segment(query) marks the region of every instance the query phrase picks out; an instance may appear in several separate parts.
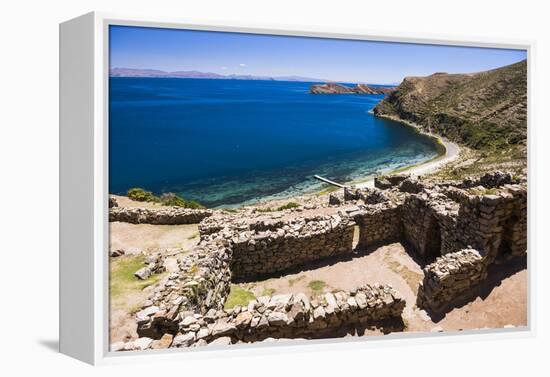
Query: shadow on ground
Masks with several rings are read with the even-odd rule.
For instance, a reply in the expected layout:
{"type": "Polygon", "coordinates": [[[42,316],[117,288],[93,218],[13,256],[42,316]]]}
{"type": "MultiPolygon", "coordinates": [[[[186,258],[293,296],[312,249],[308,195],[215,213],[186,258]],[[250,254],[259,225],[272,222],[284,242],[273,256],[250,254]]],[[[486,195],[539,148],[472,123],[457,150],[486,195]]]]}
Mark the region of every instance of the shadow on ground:
{"type": "Polygon", "coordinates": [[[446,314],[455,309],[460,308],[479,298],[485,300],[496,287],[500,286],[503,280],[527,268],[527,256],[523,256],[500,264],[494,264],[489,267],[488,272],[488,277],[481,284],[474,288],[439,312],[426,311],[434,323],[438,323],[445,318],[446,314]]]}
{"type": "Polygon", "coordinates": [[[39,340],[38,343],[45,348],[49,349],[49,350],[57,353],[58,351],[59,353],[59,340],[55,339],[57,340],[39,340]]]}

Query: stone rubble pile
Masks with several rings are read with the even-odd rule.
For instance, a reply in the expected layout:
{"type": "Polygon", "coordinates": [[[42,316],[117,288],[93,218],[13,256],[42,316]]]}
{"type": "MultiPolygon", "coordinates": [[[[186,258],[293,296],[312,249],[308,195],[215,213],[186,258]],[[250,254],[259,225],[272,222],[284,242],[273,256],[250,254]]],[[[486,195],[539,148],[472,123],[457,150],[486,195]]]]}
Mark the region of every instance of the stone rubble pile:
{"type": "Polygon", "coordinates": [[[514,179],[513,175],[509,172],[494,171],[496,172],[487,173],[479,178],[476,179],[472,178],[468,178],[456,185],[461,188],[468,188],[478,186],[482,186],[486,188],[497,188],[507,184],[515,184],[520,183],[518,179],[514,179]]]}
{"type": "Polygon", "coordinates": [[[353,187],[351,188],[344,188],[344,201],[356,201],[361,200],[365,204],[376,204],[383,203],[389,201],[389,198],[385,195],[384,191],[377,188],[368,188],[358,189],[353,187]]]}
{"type": "Polygon", "coordinates": [[[144,208],[122,207],[111,207],[109,211],[109,221],[112,222],[118,221],[136,224],[174,225],[185,224],[195,224],[212,215],[214,211],[206,209],[191,209],[178,207],[162,208],[144,208]]]}
{"type": "Polygon", "coordinates": [[[109,197],[109,208],[117,207],[119,206],[117,200],[113,197],[109,197]]]}
{"type": "Polygon", "coordinates": [[[212,308],[219,309],[223,308],[226,298],[229,293],[231,281],[231,272],[229,268],[231,259],[232,251],[227,242],[216,241],[197,245],[192,252],[179,262],[178,271],[172,273],[157,285],[151,295],[136,315],[138,335],[158,339],[166,333],[172,333],[176,331],[183,312],[190,312],[203,313],[212,308]]]}
{"type": "Polygon", "coordinates": [[[167,270],[164,265],[165,258],[161,253],[157,253],[146,256],[145,261],[146,266],[140,269],[134,273],[134,276],[141,280],[147,280],[151,275],[161,273],[167,270]]]}
{"type": "Polygon", "coordinates": [[[383,176],[375,177],[374,180],[374,186],[377,188],[385,190],[385,189],[389,189],[393,187],[399,186],[401,182],[402,182],[410,177],[410,175],[402,175],[398,174],[398,175],[383,176]]]}

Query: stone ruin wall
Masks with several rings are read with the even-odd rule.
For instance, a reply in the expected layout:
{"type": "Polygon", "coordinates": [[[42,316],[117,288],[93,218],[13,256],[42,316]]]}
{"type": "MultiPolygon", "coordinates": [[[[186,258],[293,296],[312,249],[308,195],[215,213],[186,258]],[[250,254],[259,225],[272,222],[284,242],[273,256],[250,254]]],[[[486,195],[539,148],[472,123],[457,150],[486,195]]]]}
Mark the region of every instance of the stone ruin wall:
{"type": "Polygon", "coordinates": [[[366,285],[350,292],[341,291],[322,295],[310,300],[304,293],[260,297],[243,307],[239,306],[229,310],[211,310],[204,315],[190,314],[181,320],[179,334],[173,339],[172,347],[183,347],[198,346],[223,340],[224,344],[261,341],[267,338],[314,338],[351,327],[378,323],[382,321],[397,321],[394,326],[404,326],[399,320],[406,303],[393,288],[383,285],[366,285]]]}
{"type": "MultiPolygon", "coordinates": [[[[259,298],[257,307],[222,310],[233,279],[250,279],[266,273],[280,272],[308,262],[352,251],[354,223],[360,227],[360,246],[366,247],[405,239],[421,258],[436,257],[438,251],[442,256],[424,268],[424,279],[419,288],[417,305],[432,311],[441,310],[487,277],[487,268],[497,256],[512,257],[525,254],[527,238],[527,194],[525,186],[510,183],[499,187],[496,194],[471,193],[458,185],[431,186],[412,179],[403,179],[388,191],[372,190],[346,194],[348,199],[364,201],[335,215],[284,220],[280,214],[262,215],[250,223],[233,215],[206,217],[199,226],[201,242],[179,265],[179,270],[162,281],[136,316],[139,336],[157,339],[168,334],[173,337],[173,347],[198,345],[224,338],[230,342],[258,340],[268,337],[312,337],[317,331],[378,317],[399,317],[402,310],[399,298],[376,304],[364,313],[349,300],[348,307],[339,305],[334,317],[329,308],[329,317],[319,315],[332,300],[320,299],[318,307],[298,311],[294,301],[300,295],[293,295],[285,309],[268,309],[271,298],[259,298]],[[297,311],[308,320],[297,320],[297,311]]],[[[341,205],[347,199],[331,195],[331,205],[341,205]]],[[[341,292],[340,297],[355,297],[357,303],[357,292],[341,292]]]]}
{"type": "Polygon", "coordinates": [[[178,271],[172,273],[161,281],[143,305],[141,310],[136,314],[137,330],[139,336],[157,339],[166,333],[176,334],[182,317],[182,313],[189,312],[203,314],[212,309],[219,310],[223,309],[226,298],[229,293],[231,282],[230,264],[232,251],[228,242],[220,241],[213,241],[208,243],[200,244],[178,264],[178,271]]]}
{"type": "Polygon", "coordinates": [[[367,205],[364,209],[350,213],[359,227],[359,238],[358,247],[365,248],[397,241],[401,238],[402,231],[401,210],[399,206],[394,203],[389,202],[384,204],[367,205]]]}
{"type": "Polygon", "coordinates": [[[348,218],[337,215],[331,216],[320,216],[312,218],[303,218],[295,219],[285,223],[277,229],[269,230],[251,230],[240,232],[233,242],[233,254],[231,266],[232,275],[235,280],[249,280],[278,273],[316,261],[348,253],[353,251],[354,222],[348,218]]]}
{"type": "Polygon", "coordinates": [[[481,256],[477,250],[471,249],[465,249],[454,253],[450,253],[437,259],[434,263],[427,265],[424,269],[424,277],[419,287],[417,299],[417,306],[428,310],[437,313],[443,312],[447,307],[473,288],[487,278],[487,260],[481,256]]]}
{"type": "Polygon", "coordinates": [[[233,224],[229,222],[219,232],[211,232],[212,227],[202,227],[205,231],[198,246],[179,263],[179,271],[172,274],[161,282],[136,316],[139,336],[157,339],[166,333],[176,334],[183,319],[191,314],[200,316],[210,311],[222,311],[232,281],[240,279],[249,279],[277,271],[281,271],[310,262],[352,251],[354,223],[349,217],[337,215],[308,217],[288,220],[270,219],[246,225],[237,222],[233,224]]]}
{"type": "Polygon", "coordinates": [[[490,264],[498,258],[507,259],[525,254],[527,249],[527,192],[525,188],[518,185],[503,185],[496,194],[480,195],[471,195],[464,191],[456,189],[449,189],[446,194],[453,197],[461,205],[456,221],[458,230],[454,236],[463,236],[464,243],[480,251],[490,264]]]}
{"type": "Polygon", "coordinates": [[[162,208],[154,208],[122,207],[114,206],[109,208],[109,221],[113,222],[117,221],[138,224],[170,225],[191,224],[196,224],[208,217],[212,216],[213,211],[206,209],[190,209],[178,207],[162,208]]]}
{"type": "Polygon", "coordinates": [[[497,260],[505,260],[524,255],[527,250],[527,192],[525,187],[515,184],[505,184],[490,194],[481,194],[487,189],[479,185],[473,194],[466,190],[451,186],[429,196],[424,193],[411,195],[405,201],[403,211],[404,237],[422,257],[436,257],[437,253],[430,249],[434,244],[434,238],[439,238],[441,256],[424,268],[424,279],[419,289],[417,306],[436,312],[441,311],[487,277],[487,267],[497,260]]]}
{"type": "Polygon", "coordinates": [[[419,289],[417,306],[437,312],[442,310],[487,277],[487,267],[497,260],[505,260],[524,255],[527,250],[527,193],[526,186],[513,179],[510,173],[495,172],[476,179],[467,179],[461,182],[451,182],[436,185],[404,177],[387,177],[375,180],[375,185],[379,188],[408,193],[399,204],[402,224],[402,240],[406,242],[420,258],[426,261],[436,260],[424,268],[424,279],[419,289]]]}

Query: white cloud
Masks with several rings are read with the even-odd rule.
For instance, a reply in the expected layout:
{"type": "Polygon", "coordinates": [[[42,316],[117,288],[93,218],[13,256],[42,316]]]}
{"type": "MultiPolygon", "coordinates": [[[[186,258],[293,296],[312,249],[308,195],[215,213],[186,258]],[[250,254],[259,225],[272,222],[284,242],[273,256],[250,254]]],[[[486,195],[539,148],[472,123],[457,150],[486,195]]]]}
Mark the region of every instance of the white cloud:
{"type": "Polygon", "coordinates": [[[222,70],[226,70],[228,68],[226,66],[222,66],[221,68],[222,70]]]}
{"type": "Polygon", "coordinates": [[[246,67],[247,65],[243,63],[240,63],[239,66],[242,67],[246,67]]]}

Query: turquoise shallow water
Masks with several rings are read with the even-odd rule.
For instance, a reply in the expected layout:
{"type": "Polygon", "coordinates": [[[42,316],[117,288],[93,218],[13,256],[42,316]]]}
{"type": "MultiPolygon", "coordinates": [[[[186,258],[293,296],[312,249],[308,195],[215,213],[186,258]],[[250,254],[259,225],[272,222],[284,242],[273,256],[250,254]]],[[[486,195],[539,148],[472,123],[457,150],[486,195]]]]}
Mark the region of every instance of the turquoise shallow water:
{"type": "Polygon", "coordinates": [[[123,193],[130,187],[142,187],[157,193],[172,191],[211,207],[251,203],[260,199],[288,197],[322,188],[322,184],[312,177],[316,174],[338,181],[346,182],[377,173],[425,161],[437,156],[439,150],[433,140],[400,123],[374,117],[369,111],[382,99],[383,95],[312,95],[307,92],[311,83],[266,81],[140,78],[111,78],[109,106],[109,188],[111,193],[123,193]]]}

